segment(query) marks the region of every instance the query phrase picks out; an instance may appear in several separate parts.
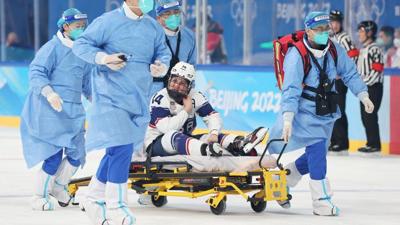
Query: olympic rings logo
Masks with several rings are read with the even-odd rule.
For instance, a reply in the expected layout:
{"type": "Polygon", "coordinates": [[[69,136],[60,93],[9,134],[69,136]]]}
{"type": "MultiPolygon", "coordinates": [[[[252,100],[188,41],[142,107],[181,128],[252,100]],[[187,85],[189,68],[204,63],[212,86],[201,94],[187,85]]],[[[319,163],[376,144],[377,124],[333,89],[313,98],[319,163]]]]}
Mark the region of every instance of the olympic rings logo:
{"type": "MultiPolygon", "coordinates": [[[[230,12],[231,16],[235,22],[236,25],[240,27],[241,26],[243,25],[244,19],[244,1],[246,0],[232,0],[230,6],[230,12]]],[[[245,1],[250,1],[250,7],[251,7],[250,11],[252,12],[251,15],[251,20],[254,20],[257,16],[257,5],[256,1],[252,0],[247,0],[245,1]]]]}

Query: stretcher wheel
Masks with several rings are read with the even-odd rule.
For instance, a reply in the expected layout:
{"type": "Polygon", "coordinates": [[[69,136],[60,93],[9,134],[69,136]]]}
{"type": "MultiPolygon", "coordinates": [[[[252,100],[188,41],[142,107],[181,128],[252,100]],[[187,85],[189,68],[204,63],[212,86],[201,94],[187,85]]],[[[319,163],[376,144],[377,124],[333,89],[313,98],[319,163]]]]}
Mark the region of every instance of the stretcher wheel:
{"type": "Polygon", "coordinates": [[[220,201],[218,205],[214,208],[213,206],[210,206],[210,209],[213,214],[218,215],[219,215],[225,212],[226,208],[226,199],[225,201],[224,199],[220,201]]]}
{"type": "MultiPolygon", "coordinates": [[[[250,203],[251,207],[254,211],[258,213],[262,212],[266,209],[267,203],[267,202],[262,200],[260,201],[251,201],[250,203]]],[[[256,196],[251,197],[253,198],[256,196]]]]}
{"type": "Polygon", "coordinates": [[[159,207],[161,207],[165,205],[166,203],[167,205],[167,200],[166,196],[160,196],[152,195],[151,198],[151,200],[154,206],[159,207]]]}

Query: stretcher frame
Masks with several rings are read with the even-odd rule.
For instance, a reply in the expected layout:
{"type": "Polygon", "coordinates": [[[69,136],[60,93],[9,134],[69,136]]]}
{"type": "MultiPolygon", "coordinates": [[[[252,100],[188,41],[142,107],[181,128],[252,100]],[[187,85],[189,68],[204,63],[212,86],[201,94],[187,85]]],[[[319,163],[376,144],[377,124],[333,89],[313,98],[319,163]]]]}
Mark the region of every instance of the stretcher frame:
{"type": "MultiPolygon", "coordinates": [[[[281,139],[274,139],[269,141],[259,160],[259,169],[255,171],[235,172],[191,172],[191,167],[188,163],[182,162],[152,162],[151,157],[151,151],[144,162],[131,162],[131,166],[129,174],[128,185],[130,189],[134,190],[139,194],[150,195],[152,204],[157,207],[161,207],[167,204],[167,197],[174,197],[197,198],[207,196],[211,196],[205,201],[209,206],[212,213],[216,215],[220,215],[226,210],[227,195],[240,195],[247,201],[255,212],[264,212],[268,201],[281,201],[290,200],[291,196],[287,191],[287,187],[286,176],[291,172],[283,167],[279,161],[286,147],[286,143],[283,147],[277,159],[277,169],[271,169],[265,168],[261,165],[270,143],[284,141],[281,139]],[[172,166],[176,167],[173,169],[164,169],[165,166],[172,166]],[[247,194],[255,192],[251,197],[247,194]]],[[[68,188],[70,194],[74,197],[79,187],[88,185],[90,181],[91,177],[83,177],[85,178],[75,179],[69,183],[68,188]]]]}

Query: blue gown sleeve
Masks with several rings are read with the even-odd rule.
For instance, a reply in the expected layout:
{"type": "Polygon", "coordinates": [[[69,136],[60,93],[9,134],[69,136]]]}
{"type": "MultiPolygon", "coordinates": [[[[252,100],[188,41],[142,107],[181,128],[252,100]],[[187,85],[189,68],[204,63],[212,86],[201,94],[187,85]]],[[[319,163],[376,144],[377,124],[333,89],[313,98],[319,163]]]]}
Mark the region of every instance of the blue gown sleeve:
{"type": "Polygon", "coordinates": [[[349,57],[348,56],[344,48],[339,45],[335,44],[337,51],[338,54],[337,69],[338,76],[341,78],[344,83],[350,90],[353,94],[357,96],[360,93],[368,90],[366,85],[365,84],[362,80],[360,75],[357,70],[356,66],[353,60],[349,57]]]}
{"type": "Polygon", "coordinates": [[[94,70],[93,66],[89,65],[86,65],[85,73],[83,79],[83,84],[82,89],[83,95],[84,95],[86,99],[90,100],[91,98],[91,92],[92,88],[91,83],[92,78],[91,76],[93,68],[94,70]]]}
{"type": "Polygon", "coordinates": [[[103,17],[99,17],[92,22],[86,29],[83,33],[74,43],[72,50],[74,54],[83,60],[89,63],[94,64],[96,63],[96,53],[105,51],[100,47],[105,43],[106,43],[109,36],[110,30],[107,32],[104,28],[106,25],[103,17]]]}
{"type": "Polygon", "coordinates": [[[281,110],[282,113],[287,112],[292,112],[296,114],[298,111],[299,100],[303,89],[303,80],[304,76],[303,65],[302,59],[298,51],[293,47],[288,50],[288,51],[285,57],[283,68],[285,72],[284,80],[282,89],[281,110]]]}
{"type": "Polygon", "coordinates": [[[155,54],[153,58],[159,60],[164,64],[168,66],[170,65],[170,61],[172,56],[170,51],[167,46],[165,42],[165,33],[162,29],[161,26],[157,25],[156,27],[157,37],[156,35],[155,46],[155,54]]]}
{"type": "Polygon", "coordinates": [[[52,42],[48,42],[38,51],[30,65],[29,70],[29,77],[30,87],[35,95],[39,95],[41,92],[43,87],[50,84],[50,75],[56,65],[56,53],[55,44],[52,42]]]}

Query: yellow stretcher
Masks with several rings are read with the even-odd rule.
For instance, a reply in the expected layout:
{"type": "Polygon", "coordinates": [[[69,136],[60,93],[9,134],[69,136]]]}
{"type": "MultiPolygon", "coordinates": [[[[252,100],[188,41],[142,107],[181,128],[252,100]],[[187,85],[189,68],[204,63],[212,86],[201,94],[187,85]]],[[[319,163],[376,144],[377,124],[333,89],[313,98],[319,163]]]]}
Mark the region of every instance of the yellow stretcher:
{"type": "MultiPolygon", "coordinates": [[[[241,195],[246,201],[250,202],[251,208],[256,212],[261,212],[265,210],[267,201],[272,201],[279,200],[284,201],[292,198],[287,192],[286,181],[286,175],[291,172],[283,168],[279,161],[286,146],[285,144],[277,159],[277,169],[272,169],[264,168],[261,163],[271,142],[282,141],[282,139],[272,139],[267,145],[259,160],[259,169],[255,171],[233,172],[192,172],[189,164],[181,162],[153,162],[149,156],[144,162],[132,162],[130,171],[128,184],[130,188],[141,194],[150,195],[153,205],[157,207],[163,207],[167,202],[167,197],[179,197],[196,198],[206,196],[210,196],[206,202],[210,207],[211,212],[217,215],[221,214],[226,210],[227,195],[241,195]],[[172,164],[175,169],[164,169],[168,165],[169,168],[172,164]],[[251,197],[247,194],[254,193],[251,197]]],[[[83,178],[72,180],[69,185],[69,193],[74,196],[80,186],[87,186],[91,177],[83,178]]]]}

